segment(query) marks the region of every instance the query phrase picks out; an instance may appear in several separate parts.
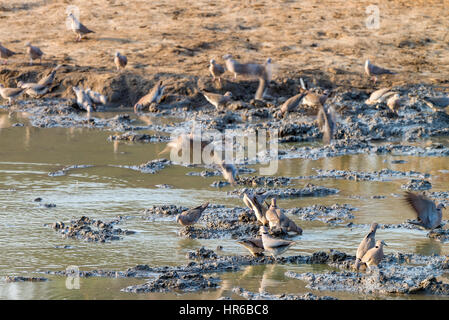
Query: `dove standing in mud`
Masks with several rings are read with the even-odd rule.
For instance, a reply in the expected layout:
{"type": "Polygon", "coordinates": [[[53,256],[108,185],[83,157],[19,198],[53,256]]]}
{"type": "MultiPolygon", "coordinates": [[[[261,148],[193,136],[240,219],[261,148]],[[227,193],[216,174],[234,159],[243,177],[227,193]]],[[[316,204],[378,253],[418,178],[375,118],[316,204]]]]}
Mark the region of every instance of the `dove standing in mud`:
{"type": "Polygon", "coordinates": [[[449,106],[449,97],[424,97],[423,99],[424,103],[430,107],[433,111],[438,111],[443,110],[449,106]]]}
{"type": "Polygon", "coordinates": [[[318,125],[320,129],[323,134],[323,143],[329,145],[335,133],[336,129],[336,112],[332,106],[326,107],[320,104],[319,111],[317,117],[318,125]]]}
{"type": "Polygon", "coordinates": [[[27,94],[32,97],[39,97],[45,95],[48,91],[48,86],[35,83],[24,83],[20,80],[17,84],[18,87],[24,89],[27,94]]]}
{"type": "Polygon", "coordinates": [[[420,226],[426,229],[432,230],[441,226],[442,216],[442,209],[445,208],[444,204],[440,203],[437,205],[431,200],[427,197],[423,195],[413,193],[407,191],[404,199],[407,204],[413,209],[416,215],[417,220],[407,220],[408,223],[420,226]]]}
{"type": "Polygon", "coordinates": [[[315,93],[311,92],[306,92],[306,94],[302,100],[302,104],[308,107],[313,108],[324,106],[326,101],[330,95],[330,91],[326,90],[325,90],[322,95],[319,95],[315,93]]]}
{"type": "Polygon", "coordinates": [[[10,105],[11,104],[12,104],[16,98],[20,96],[23,93],[24,89],[22,88],[5,88],[1,83],[0,86],[0,95],[1,95],[3,99],[7,99],[10,105]]]}
{"type": "Polygon", "coordinates": [[[359,246],[356,253],[356,261],[354,265],[355,270],[359,270],[360,264],[362,258],[366,253],[369,250],[374,247],[376,242],[375,240],[375,236],[378,225],[377,223],[372,223],[370,229],[369,233],[364,237],[359,245],[359,246]]]}
{"type": "Polygon", "coordinates": [[[201,147],[201,153],[205,147],[212,143],[212,140],[200,139],[196,139],[192,132],[189,134],[182,134],[170,141],[167,145],[159,154],[160,155],[166,152],[170,151],[176,153],[174,154],[179,154],[179,151],[185,150],[189,150],[191,154],[196,144],[201,147]]]}
{"type": "Polygon", "coordinates": [[[289,112],[290,112],[296,109],[300,105],[302,100],[307,93],[303,92],[291,97],[282,104],[280,108],[280,111],[283,116],[289,112]]]}
{"type": "Polygon", "coordinates": [[[156,85],[150,90],[148,94],[142,97],[134,106],[134,112],[136,113],[143,108],[147,107],[153,103],[159,103],[163,96],[165,86],[162,85],[162,81],[159,81],[157,85],[156,85]]]}
{"type": "Polygon", "coordinates": [[[118,51],[115,53],[114,62],[116,66],[118,72],[119,71],[125,68],[127,64],[127,57],[123,55],[121,55],[118,51]]]}
{"type": "Polygon", "coordinates": [[[80,108],[85,110],[89,113],[93,111],[92,102],[90,98],[87,94],[82,88],[76,87],[72,87],[72,88],[75,93],[77,99],[77,103],[80,108]]]}
{"type": "Polygon", "coordinates": [[[286,240],[274,238],[269,235],[268,230],[265,226],[261,226],[260,228],[260,232],[262,236],[262,241],[265,251],[269,252],[272,256],[276,257],[284,252],[291,246],[296,243],[293,241],[286,240]]]}
{"type": "Polygon", "coordinates": [[[401,105],[401,100],[399,94],[395,93],[393,96],[389,97],[387,101],[387,105],[391,111],[397,114],[397,112],[401,105]]]}
{"type": "Polygon", "coordinates": [[[254,194],[253,195],[249,195],[245,192],[243,196],[243,200],[246,205],[251,209],[252,209],[258,221],[263,225],[268,225],[268,221],[266,218],[266,213],[267,209],[264,205],[263,202],[264,198],[260,195],[254,194]]]}
{"type": "Polygon", "coordinates": [[[243,239],[236,242],[238,243],[245,247],[254,257],[258,257],[263,256],[264,248],[262,238],[250,238],[246,239],[243,239]]]}
{"type": "Polygon", "coordinates": [[[238,169],[232,164],[226,164],[224,159],[223,161],[219,163],[219,166],[223,176],[229,183],[233,186],[237,185],[236,178],[238,171],[238,169]]]}
{"type": "Polygon", "coordinates": [[[27,52],[30,58],[30,65],[34,64],[33,63],[33,60],[37,60],[38,58],[40,61],[40,65],[42,62],[42,57],[44,53],[43,53],[39,47],[33,46],[32,46],[30,42],[27,42],[26,45],[27,48],[27,52]]]}
{"type": "Polygon", "coordinates": [[[200,218],[204,210],[208,207],[209,203],[207,202],[199,206],[185,211],[180,214],[176,217],[176,222],[182,225],[183,226],[189,226],[195,224],[200,218]]]}
{"type": "Polygon", "coordinates": [[[369,59],[368,58],[365,62],[365,73],[375,81],[373,82],[377,82],[377,76],[387,74],[393,75],[397,73],[394,72],[383,68],[370,63],[369,59]]]}
{"type": "Polygon", "coordinates": [[[7,59],[16,54],[16,53],[10,50],[5,47],[4,48],[0,42],[0,58],[3,59],[3,64],[7,64],[7,59]]]}
{"type": "Polygon", "coordinates": [[[298,234],[302,234],[302,229],[296,225],[293,221],[284,214],[281,211],[277,206],[276,202],[276,198],[272,198],[270,207],[265,213],[265,217],[268,222],[271,231],[272,230],[279,229],[283,232],[294,232],[298,234]]]}
{"type": "Polygon", "coordinates": [[[88,87],[85,91],[85,92],[89,97],[94,104],[97,104],[106,105],[107,101],[106,96],[103,95],[97,92],[93,91],[89,88],[88,87]]]}
{"type": "Polygon", "coordinates": [[[82,37],[87,34],[92,33],[96,33],[86,27],[81,23],[78,20],[73,14],[74,13],[70,13],[69,12],[68,17],[71,21],[71,28],[73,32],[77,35],[76,41],[81,41],[82,37]]]}
{"type": "Polygon", "coordinates": [[[385,102],[387,99],[395,95],[397,93],[393,91],[391,91],[391,87],[387,88],[382,88],[377,90],[373,92],[370,96],[365,102],[367,105],[371,105],[385,102]]]}
{"type": "Polygon", "coordinates": [[[217,81],[215,80],[218,79],[218,81],[221,85],[221,77],[224,73],[225,72],[225,68],[221,65],[217,63],[216,62],[214,59],[211,59],[210,62],[209,70],[211,74],[213,77],[213,81],[217,81]]]}
{"type": "Polygon", "coordinates": [[[54,68],[53,68],[51,72],[46,76],[39,81],[38,84],[48,86],[50,86],[53,82],[55,78],[56,71],[60,68],[61,68],[62,65],[58,65],[54,68]]]}
{"type": "Polygon", "coordinates": [[[387,244],[382,240],[378,240],[373,248],[369,249],[364,255],[361,259],[361,264],[366,264],[368,268],[372,269],[371,268],[371,266],[376,266],[381,262],[384,257],[383,246],[387,246],[387,244]]]}
{"type": "Polygon", "coordinates": [[[228,91],[224,95],[203,91],[202,92],[203,96],[205,97],[207,101],[213,105],[217,110],[221,110],[224,106],[225,107],[228,102],[231,101],[232,95],[232,93],[228,91]]]}

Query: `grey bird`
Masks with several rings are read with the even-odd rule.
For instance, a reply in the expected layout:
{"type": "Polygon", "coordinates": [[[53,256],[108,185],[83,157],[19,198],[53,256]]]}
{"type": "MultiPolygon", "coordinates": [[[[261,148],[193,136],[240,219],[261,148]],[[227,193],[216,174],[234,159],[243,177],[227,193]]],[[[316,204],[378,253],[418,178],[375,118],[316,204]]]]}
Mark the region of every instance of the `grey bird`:
{"type": "Polygon", "coordinates": [[[215,80],[218,79],[218,81],[221,85],[221,77],[224,73],[225,72],[225,68],[221,65],[217,63],[216,62],[214,59],[211,59],[210,62],[209,70],[211,74],[213,77],[213,81],[217,81],[215,80]]]}
{"type": "Polygon", "coordinates": [[[329,145],[335,133],[336,129],[336,112],[332,106],[326,107],[320,104],[319,111],[317,115],[318,126],[323,134],[323,143],[329,145]]]}
{"type": "Polygon", "coordinates": [[[365,73],[375,81],[373,82],[377,82],[377,76],[387,74],[393,75],[396,74],[396,73],[392,71],[375,65],[370,62],[368,58],[365,62],[365,73]]]}
{"type": "Polygon", "coordinates": [[[37,60],[38,58],[40,61],[40,65],[42,62],[42,57],[44,53],[43,53],[39,47],[33,46],[32,46],[30,42],[27,42],[26,45],[27,48],[27,52],[30,58],[30,65],[34,64],[33,63],[33,60],[37,60]]]}
{"type": "Polygon", "coordinates": [[[426,104],[434,111],[436,111],[443,110],[449,106],[449,97],[445,97],[441,96],[443,97],[424,97],[423,99],[426,104]]]}
{"type": "Polygon", "coordinates": [[[99,104],[106,105],[107,103],[107,101],[106,96],[103,95],[97,92],[93,91],[89,88],[85,89],[85,92],[89,97],[94,104],[99,104]]]}
{"type": "Polygon", "coordinates": [[[143,108],[147,107],[153,103],[160,103],[161,99],[162,99],[165,87],[165,86],[162,85],[162,81],[159,81],[149,92],[148,94],[139,99],[139,100],[134,106],[134,112],[136,113],[143,108]]]}
{"type": "Polygon", "coordinates": [[[126,56],[122,55],[117,51],[115,54],[114,58],[114,62],[116,66],[118,72],[119,71],[125,68],[127,64],[128,61],[126,56]]]}
{"type": "Polygon", "coordinates": [[[52,85],[53,82],[55,78],[56,71],[60,68],[62,67],[62,65],[58,65],[54,68],[53,68],[51,72],[46,76],[39,81],[38,84],[48,86],[52,85]]]}
{"type": "Polygon", "coordinates": [[[279,229],[284,232],[294,232],[298,234],[302,234],[302,229],[296,225],[293,221],[284,214],[281,211],[277,206],[276,202],[276,198],[272,198],[270,207],[265,213],[265,217],[271,230],[279,229]]]}
{"type": "Polygon", "coordinates": [[[10,50],[5,47],[4,48],[0,42],[0,58],[3,59],[3,64],[7,64],[7,59],[16,54],[16,53],[10,50]]]}
{"type": "Polygon", "coordinates": [[[231,101],[232,95],[232,93],[228,91],[224,95],[203,91],[202,92],[203,96],[205,97],[207,101],[213,105],[217,110],[221,110],[222,108],[226,106],[227,103],[231,101]]]}
{"type": "Polygon", "coordinates": [[[182,225],[183,226],[189,226],[195,224],[200,218],[205,209],[208,207],[209,203],[207,202],[199,206],[185,211],[180,214],[176,217],[176,222],[182,225]]]}
{"type": "Polygon", "coordinates": [[[68,17],[71,21],[71,28],[73,32],[77,35],[76,41],[81,41],[82,37],[87,34],[91,33],[95,33],[95,32],[89,29],[80,22],[78,20],[73,14],[74,13],[70,13],[69,12],[68,17]]]}
{"type": "Polygon", "coordinates": [[[308,93],[303,92],[291,97],[282,104],[280,108],[281,114],[283,115],[294,110],[301,104],[302,100],[305,96],[308,93]]]}
{"type": "Polygon", "coordinates": [[[36,83],[24,83],[20,80],[17,84],[18,87],[25,89],[25,91],[29,96],[34,97],[39,97],[45,95],[48,91],[49,88],[47,86],[38,84],[36,83]]]}
{"type": "Polygon", "coordinates": [[[399,95],[400,94],[395,93],[393,96],[389,97],[387,101],[387,105],[392,112],[397,113],[397,112],[401,105],[401,99],[399,95]]]}
{"type": "Polygon", "coordinates": [[[85,91],[81,88],[77,87],[72,87],[72,88],[75,93],[77,99],[77,103],[80,108],[85,110],[89,113],[93,111],[92,101],[85,91]]]}
{"type": "Polygon", "coordinates": [[[237,185],[237,184],[236,180],[238,171],[236,167],[232,164],[227,164],[226,165],[225,160],[224,160],[218,164],[222,173],[223,177],[233,186],[237,185]]]}
{"type": "Polygon", "coordinates": [[[246,205],[251,209],[252,209],[258,221],[263,225],[268,225],[268,221],[266,217],[266,213],[267,209],[263,204],[263,202],[264,198],[260,195],[254,194],[248,194],[245,192],[243,196],[243,200],[246,205]]]}
{"type": "Polygon", "coordinates": [[[264,248],[262,238],[250,238],[246,239],[243,239],[236,242],[238,243],[245,247],[254,257],[258,257],[263,256],[264,248]]]}
{"type": "Polygon", "coordinates": [[[384,257],[383,246],[387,246],[387,244],[382,240],[378,240],[373,248],[369,249],[364,255],[361,259],[361,263],[365,264],[369,268],[371,269],[371,266],[377,266],[381,261],[384,257]]]}
{"type": "Polygon", "coordinates": [[[375,236],[378,225],[377,223],[372,223],[370,229],[369,233],[364,237],[360,243],[356,253],[356,261],[353,267],[357,270],[359,270],[361,260],[368,250],[374,247],[376,242],[375,240],[375,236]]]}
{"type": "Polygon", "coordinates": [[[387,99],[396,94],[396,92],[392,91],[391,92],[392,87],[387,87],[389,88],[382,88],[377,90],[373,92],[370,96],[365,102],[366,104],[371,105],[381,103],[386,101],[387,99]]]}
{"type": "Polygon", "coordinates": [[[265,226],[261,226],[260,228],[260,232],[262,236],[262,241],[265,251],[269,252],[272,256],[276,257],[284,252],[291,246],[296,243],[293,241],[286,240],[274,238],[269,235],[268,230],[265,226]]]}
{"type": "Polygon", "coordinates": [[[326,101],[330,94],[330,91],[326,90],[325,90],[322,95],[307,91],[306,94],[302,100],[302,104],[312,108],[318,107],[325,104],[326,101]]]}
{"type": "Polygon", "coordinates": [[[1,83],[0,86],[0,95],[1,95],[3,99],[7,99],[10,105],[11,104],[12,104],[16,98],[20,96],[24,91],[24,89],[22,88],[5,88],[1,83]]]}
{"type": "Polygon", "coordinates": [[[417,194],[407,191],[404,199],[407,204],[412,208],[416,215],[417,220],[407,220],[408,223],[420,226],[426,229],[432,230],[441,226],[442,216],[442,210],[446,206],[440,202],[437,206],[432,200],[425,196],[420,194],[417,194]]]}

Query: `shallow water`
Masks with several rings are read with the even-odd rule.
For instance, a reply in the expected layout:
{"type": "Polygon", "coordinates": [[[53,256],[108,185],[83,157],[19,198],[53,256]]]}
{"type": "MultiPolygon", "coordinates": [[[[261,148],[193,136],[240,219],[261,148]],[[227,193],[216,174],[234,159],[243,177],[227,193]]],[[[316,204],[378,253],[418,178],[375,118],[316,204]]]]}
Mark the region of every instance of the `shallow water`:
{"type": "MultiPolygon", "coordinates": [[[[82,270],[102,269],[125,270],[138,264],[159,265],[177,265],[187,263],[186,253],[202,246],[214,250],[219,245],[223,246],[223,254],[247,254],[246,250],[231,239],[219,240],[196,240],[180,238],[177,233],[180,228],[172,218],[149,221],[142,219],[144,209],[153,205],[172,204],[190,207],[206,201],[217,204],[244,206],[242,200],[225,195],[232,187],[217,189],[209,185],[219,177],[186,176],[187,172],[203,170],[172,165],[155,174],[144,174],[118,165],[137,165],[162,157],[157,154],[164,149],[165,143],[114,143],[106,140],[114,132],[91,129],[56,128],[44,129],[27,126],[26,115],[0,113],[0,278],[9,275],[32,276],[39,270],[64,270],[67,266],[76,265],[82,270]],[[101,244],[63,238],[45,224],[84,216],[107,221],[119,216],[129,217],[118,226],[138,232],[133,235],[124,236],[122,240],[101,244]],[[47,175],[70,165],[92,165],[93,167],[70,170],[63,176],[47,175]],[[157,184],[172,184],[172,189],[158,189],[157,184]],[[43,203],[56,204],[53,208],[44,208],[43,203]],[[12,127],[17,122],[25,123],[24,127],[12,127]],[[69,244],[70,249],[55,248],[69,244]],[[44,199],[40,203],[33,200],[38,197],[44,199]]],[[[284,272],[289,270],[300,272],[328,270],[325,266],[297,265],[266,265],[244,267],[239,272],[215,274],[223,280],[219,289],[193,293],[158,293],[146,294],[124,293],[119,290],[127,286],[142,283],[145,279],[110,279],[94,278],[80,279],[80,289],[67,289],[65,277],[47,276],[51,281],[40,283],[6,283],[0,279],[0,299],[214,299],[224,296],[241,298],[230,291],[236,286],[257,292],[261,289],[274,294],[283,293],[329,295],[344,299],[428,299],[443,299],[438,297],[420,295],[408,296],[391,296],[357,295],[341,292],[320,292],[307,289],[304,282],[284,277],[284,272]]],[[[354,223],[401,223],[414,216],[397,195],[403,192],[400,186],[409,179],[396,179],[388,182],[359,182],[343,180],[314,180],[314,184],[340,189],[338,194],[325,197],[278,200],[278,206],[285,208],[322,204],[347,203],[356,207],[354,223]],[[383,194],[385,199],[371,199],[383,194]]],[[[430,157],[403,157],[368,155],[358,155],[312,160],[292,159],[280,161],[277,176],[295,176],[315,175],[314,168],[356,170],[368,172],[385,168],[404,171],[412,170],[431,174],[432,191],[448,191],[449,163],[446,158],[430,157]],[[407,160],[402,164],[392,164],[391,160],[407,160]]],[[[294,220],[304,229],[304,234],[294,239],[298,242],[284,255],[307,254],[320,250],[335,249],[354,254],[360,241],[368,228],[350,228],[342,224],[336,226],[318,222],[302,221],[293,216],[294,220]]],[[[386,253],[397,252],[431,255],[449,253],[449,245],[427,238],[426,231],[398,229],[379,229],[376,237],[387,242],[386,253]]],[[[310,181],[295,180],[292,187],[301,187],[310,181]]],[[[447,145],[447,137],[437,140],[447,145]]],[[[445,211],[442,219],[448,219],[445,211]]]]}

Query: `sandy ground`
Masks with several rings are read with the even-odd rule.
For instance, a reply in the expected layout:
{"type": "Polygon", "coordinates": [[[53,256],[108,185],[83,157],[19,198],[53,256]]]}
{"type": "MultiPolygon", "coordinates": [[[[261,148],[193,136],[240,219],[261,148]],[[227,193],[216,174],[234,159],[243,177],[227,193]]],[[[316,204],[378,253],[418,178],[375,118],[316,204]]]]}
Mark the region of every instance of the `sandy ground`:
{"type": "MultiPolygon", "coordinates": [[[[58,75],[57,80],[62,84],[53,91],[64,98],[74,96],[69,86],[83,84],[108,95],[111,101],[130,106],[159,79],[168,80],[168,92],[195,97],[198,77],[209,79],[208,64],[211,57],[223,64],[222,55],[231,52],[239,61],[263,63],[270,56],[275,64],[274,82],[282,84],[288,79],[295,79],[295,85],[287,93],[294,94],[298,78],[303,76],[310,85],[325,88],[355,88],[368,91],[388,85],[404,85],[410,83],[436,84],[446,91],[449,83],[449,21],[446,16],[448,1],[442,1],[311,1],[173,1],[169,0],[151,1],[136,0],[130,1],[108,0],[78,1],[40,0],[25,1],[9,0],[0,2],[0,40],[5,47],[22,54],[13,57],[7,66],[0,66],[0,83],[15,87],[18,79],[37,80],[59,62],[66,66],[58,75]],[[74,33],[66,27],[66,12],[72,6],[78,6],[81,22],[96,32],[81,42],[76,42],[74,33]],[[398,75],[385,77],[375,86],[363,72],[364,61],[368,58],[374,63],[397,71],[398,75]],[[44,65],[28,66],[28,57],[25,53],[25,44],[28,40],[45,52],[44,65]],[[366,27],[367,9],[371,4],[379,7],[380,29],[370,29],[366,27]],[[130,60],[127,69],[121,74],[117,74],[112,58],[117,49],[130,60]]],[[[231,74],[226,72],[226,78],[232,80],[231,74]]]]}

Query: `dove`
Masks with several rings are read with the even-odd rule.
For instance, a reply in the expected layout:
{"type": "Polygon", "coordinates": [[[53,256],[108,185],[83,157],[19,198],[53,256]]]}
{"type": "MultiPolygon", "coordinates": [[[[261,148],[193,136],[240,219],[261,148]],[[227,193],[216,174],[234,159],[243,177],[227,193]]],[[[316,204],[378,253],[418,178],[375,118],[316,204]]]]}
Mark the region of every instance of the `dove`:
{"type": "Polygon", "coordinates": [[[395,93],[393,96],[389,97],[387,101],[387,105],[391,111],[397,113],[397,111],[401,105],[401,100],[399,94],[395,93]]]}
{"type": "Polygon", "coordinates": [[[156,85],[150,90],[148,94],[142,97],[134,106],[134,112],[137,113],[140,109],[145,108],[151,104],[154,103],[159,103],[163,96],[165,86],[162,85],[162,81],[159,81],[157,85],[156,85]]]}
{"type": "Polygon", "coordinates": [[[5,88],[1,83],[0,85],[0,94],[4,99],[8,99],[9,105],[10,103],[11,105],[15,98],[19,97],[23,92],[25,90],[22,88],[5,88]]]}
{"type": "Polygon", "coordinates": [[[211,59],[210,62],[209,70],[211,74],[213,77],[213,81],[217,81],[215,80],[218,79],[218,81],[221,85],[221,77],[225,71],[225,68],[221,65],[217,63],[216,62],[214,59],[211,59]]]}
{"type": "Polygon", "coordinates": [[[4,48],[0,42],[0,58],[3,59],[3,64],[7,64],[7,59],[11,57],[11,56],[16,54],[16,53],[10,50],[5,47],[4,48]]]}
{"type": "Polygon", "coordinates": [[[123,55],[121,55],[118,51],[115,53],[114,62],[116,66],[118,72],[120,70],[125,68],[127,64],[127,57],[123,55]]]}
{"type": "Polygon", "coordinates": [[[269,235],[268,230],[265,226],[261,226],[260,228],[260,232],[262,236],[262,241],[265,251],[269,252],[272,256],[276,257],[284,252],[291,246],[296,243],[293,241],[278,239],[274,238],[269,235]]]}
{"type": "Polygon", "coordinates": [[[30,65],[34,64],[33,63],[33,60],[37,60],[38,58],[40,61],[40,65],[42,62],[42,55],[44,54],[39,47],[33,46],[32,46],[30,42],[26,42],[27,52],[30,57],[30,65]]]}
{"type": "Polygon", "coordinates": [[[199,206],[185,211],[180,214],[176,217],[176,222],[182,225],[183,226],[189,226],[195,224],[199,219],[204,210],[208,207],[209,203],[207,202],[199,206]]]}
{"type": "Polygon", "coordinates": [[[89,88],[88,87],[85,91],[85,92],[89,97],[94,104],[99,104],[106,105],[107,101],[106,97],[103,95],[97,92],[93,91],[89,88]]]}
{"type": "Polygon", "coordinates": [[[365,73],[369,76],[373,78],[375,83],[377,81],[377,77],[378,75],[389,74],[393,75],[396,74],[396,73],[387,69],[382,68],[378,66],[374,65],[370,63],[369,59],[368,58],[365,62],[365,73]]]}
{"type": "Polygon", "coordinates": [[[251,209],[252,209],[258,221],[263,225],[267,225],[268,221],[265,216],[267,209],[263,204],[263,197],[259,195],[249,195],[245,192],[243,196],[243,200],[246,205],[251,209]]]}
{"type": "Polygon", "coordinates": [[[336,112],[332,106],[328,107],[322,106],[324,105],[319,105],[319,111],[317,115],[318,126],[323,134],[323,144],[330,144],[331,141],[336,130],[336,112]]]}
{"type": "Polygon", "coordinates": [[[218,110],[219,110],[226,106],[226,104],[230,101],[232,97],[232,93],[228,91],[224,95],[203,91],[202,92],[203,96],[205,97],[207,101],[213,105],[218,110]]]}
{"type": "Polygon", "coordinates": [[[34,97],[41,96],[47,93],[48,91],[48,87],[44,85],[42,85],[35,83],[24,83],[21,81],[20,80],[17,84],[18,87],[25,89],[25,91],[29,96],[34,97]]]}
{"type": "Polygon", "coordinates": [[[380,103],[384,102],[389,98],[395,94],[397,94],[393,91],[391,91],[391,87],[387,88],[382,88],[377,90],[373,92],[370,96],[365,102],[367,105],[371,105],[380,103]]]}
{"type": "Polygon", "coordinates": [[[53,83],[55,77],[56,71],[63,65],[57,65],[50,73],[39,81],[38,84],[42,85],[49,86],[53,83]]]}
{"type": "Polygon", "coordinates": [[[321,105],[325,106],[324,105],[326,101],[330,94],[330,91],[326,90],[325,90],[322,95],[319,95],[315,93],[311,92],[307,92],[307,93],[302,100],[302,104],[311,108],[318,107],[321,105]]]}
{"type": "Polygon", "coordinates": [[[420,226],[426,229],[432,230],[441,226],[442,216],[442,209],[445,208],[445,204],[440,203],[437,205],[431,200],[427,197],[423,195],[414,193],[407,191],[404,199],[407,204],[412,208],[416,215],[417,220],[407,220],[408,223],[420,226]]]}
{"type": "Polygon", "coordinates": [[[369,233],[364,237],[359,245],[359,246],[356,253],[356,261],[354,267],[357,270],[359,270],[361,260],[367,251],[375,246],[375,236],[378,225],[377,223],[372,223],[370,229],[369,233]]]}
{"type": "Polygon", "coordinates": [[[424,97],[423,99],[426,104],[434,111],[438,111],[438,109],[441,109],[442,110],[449,106],[449,97],[424,97]]]}
{"type": "Polygon", "coordinates": [[[276,198],[272,198],[270,207],[265,213],[265,217],[269,224],[270,230],[276,229],[280,229],[284,232],[294,232],[298,234],[302,234],[302,229],[296,225],[293,221],[284,214],[281,211],[277,206],[276,202],[276,198]]]}
{"type": "Polygon", "coordinates": [[[238,243],[245,247],[254,257],[258,257],[263,256],[264,248],[262,238],[250,238],[246,239],[243,239],[236,242],[238,243]]]}
{"type": "Polygon", "coordinates": [[[81,41],[83,35],[90,33],[96,33],[86,27],[81,23],[78,20],[73,14],[74,13],[70,13],[69,12],[68,17],[71,21],[71,28],[73,32],[77,35],[77,37],[76,41],[81,41]]]}
{"type": "Polygon", "coordinates": [[[77,103],[80,108],[85,110],[89,113],[93,111],[92,102],[90,98],[87,94],[82,88],[76,87],[72,87],[72,88],[75,93],[77,99],[77,103]]]}
{"type": "Polygon", "coordinates": [[[220,163],[219,162],[219,166],[224,178],[233,186],[237,185],[236,178],[236,176],[238,172],[237,168],[232,164],[226,164],[224,160],[220,163]]]}
{"type": "Polygon", "coordinates": [[[282,104],[280,108],[281,114],[283,115],[294,110],[300,105],[302,100],[307,93],[303,92],[291,97],[282,104]]]}
{"type": "Polygon", "coordinates": [[[212,143],[212,140],[206,140],[200,139],[202,140],[195,139],[193,133],[189,133],[191,134],[182,134],[175,138],[167,144],[167,145],[159,154],[159,155],[171,150],[171,151],[177,153],[175,154],[179,154],[179,151],[184,150],[189,150],[192,154],[192,150],[193,150],[196,143],[200,144],[201,149],[201,153],[205,147],[211,143],[212,143]]]}
{"type": "Polygon", "coordinates": [[[364,255],[361,259],[360,263],[366,264],[371,270],[371,266],[376,266],[380,263],[384,256],[383,249],[383,245],[387,246],[387,244],[382,240],[378,240],[373,248],[369,249],[364,255]]]}

